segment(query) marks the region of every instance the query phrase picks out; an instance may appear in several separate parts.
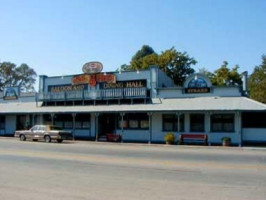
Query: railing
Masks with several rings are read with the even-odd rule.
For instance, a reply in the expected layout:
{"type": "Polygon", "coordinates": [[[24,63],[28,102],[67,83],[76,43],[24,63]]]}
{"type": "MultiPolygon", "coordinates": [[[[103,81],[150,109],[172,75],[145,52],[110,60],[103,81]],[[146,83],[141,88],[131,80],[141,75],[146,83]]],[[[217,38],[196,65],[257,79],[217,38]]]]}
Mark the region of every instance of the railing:
{"type": "Polygon", "coordinates": [[[100,100],[115,99],[119,99],[140,98],[147,98],[148,96],[148,89],[146,88],[116,88],[112,89],[105,89],[86,91],[78,91],[60,92],[54,93],[56,92],[49,92],[41,93],[37,94],[37,99],[40,101],[60,101],[81,100],[100,100]]]}

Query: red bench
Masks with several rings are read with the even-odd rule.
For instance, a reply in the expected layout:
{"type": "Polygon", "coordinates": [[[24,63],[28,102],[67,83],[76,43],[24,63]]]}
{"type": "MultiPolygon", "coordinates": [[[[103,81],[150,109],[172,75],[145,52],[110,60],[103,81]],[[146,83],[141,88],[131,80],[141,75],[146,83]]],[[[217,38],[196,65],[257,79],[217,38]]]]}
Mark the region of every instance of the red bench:
{"type": "Polygon", "coordinates": [[[206,134],[181,134],[179,137],[179,144],[190,143],[204,143],[202,144],[207,145],[208,138],[206,134]]]}
{"type": "Polygon", "coordinates": [[[110,133],[109,133],[106,135],[107,141],[112,142],[117,142],[121,141],[121,136],[116,134],[110,133]]]}

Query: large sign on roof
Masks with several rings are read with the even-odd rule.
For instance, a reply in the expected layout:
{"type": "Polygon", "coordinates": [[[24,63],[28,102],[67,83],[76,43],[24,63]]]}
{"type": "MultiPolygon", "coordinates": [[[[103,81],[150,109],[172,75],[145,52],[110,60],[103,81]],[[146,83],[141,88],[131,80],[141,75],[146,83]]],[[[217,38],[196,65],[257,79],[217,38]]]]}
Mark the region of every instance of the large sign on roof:
{"type": "Polygon", "coordinates": [[[85,63],[82,68],[82,71],[86,74],[91,74],[100,73],[102,71],[103,67],[102,63],[98,62],[87,62],[89,63],[85,63]]]}
{"type": "Polygon", "coordinates": [[[75,85],[84,84],[88,84],[92,86],[94,86],[98,83],[104,83],[102,82],[111,83],[115,83],[116,81],[116,79],[115,75],[111,74],[81,74],[83,75],[78,75],[73,77],[72,80],[72,84],[75,85]]]}

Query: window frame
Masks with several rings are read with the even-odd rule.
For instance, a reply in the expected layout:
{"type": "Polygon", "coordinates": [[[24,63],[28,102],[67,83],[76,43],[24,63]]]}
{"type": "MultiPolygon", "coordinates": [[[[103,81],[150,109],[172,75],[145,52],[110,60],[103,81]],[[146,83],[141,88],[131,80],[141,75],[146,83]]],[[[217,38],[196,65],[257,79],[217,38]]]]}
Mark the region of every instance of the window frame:
{"type": "Polygon", "coordinates": [[[211,118],[210,121],[210,131],[214,133],[221,132],[231,133],[235,132],[235,114],[231,113],[219,113],[215,114],[212,114],[210,118],[211,118]],[[213,126],[214,122],[214,117],[216,117],[220,116],[220,121],[218,120],[219,118],[216,118],[216,120],[219,121],[215,123],[220,123],[221,125],[221,130],[214,130],[213,126]],[[228,117],[229,116],[233,118],[231,118],[232,120],[232,129],[230,130],[226,130],[225,125],[227,122],[228,124],[226,117],[228,117]]]}
{"type": "Polygon", "coordinates": [[[189,119],[190,117],[189,123],[190,121],[190,132],[198,132],[202,133],[206,131],[205,122],[205,114],[203,113],[191,113],[189,119]],[[196,117],[198,117],[199,120],[199,117],[198,116],[201,116],[203,121],[203,123],[197,122],[199,123],[195,123],[198,121],[192,123],[192,120],[195,120],[196,117]],[[196,127],[198,127],[194,125],[198,125],[199,124],[203,125],[202,128],[203,129],[198,130],[194,129],[196,130],[192,130],[195,128],[192,128],[192,124],[193,125],[196,127]]]}

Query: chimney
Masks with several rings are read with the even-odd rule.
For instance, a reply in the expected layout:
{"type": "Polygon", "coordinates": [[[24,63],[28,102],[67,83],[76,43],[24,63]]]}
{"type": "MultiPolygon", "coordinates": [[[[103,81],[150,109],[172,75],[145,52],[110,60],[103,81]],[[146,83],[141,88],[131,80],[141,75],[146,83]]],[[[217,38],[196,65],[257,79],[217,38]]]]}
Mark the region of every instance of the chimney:
{"type": "Polygon", "coordinates": [[[243,84],[242,88],[243,90],[243,94],[244,96],[248,96],[248,72],[246,71],[245,70],[242,74],[242,78],[243,84]]]}

